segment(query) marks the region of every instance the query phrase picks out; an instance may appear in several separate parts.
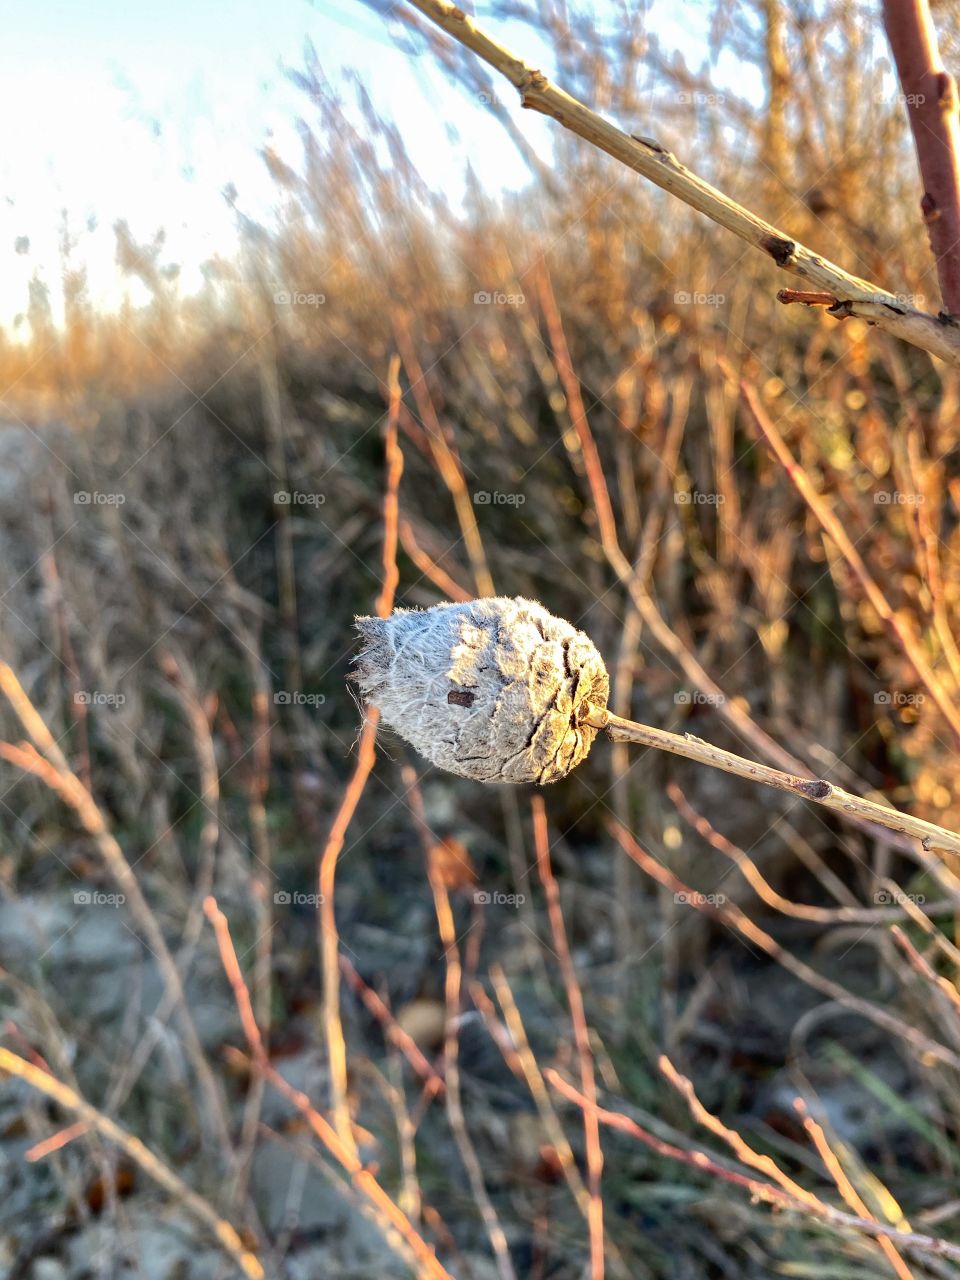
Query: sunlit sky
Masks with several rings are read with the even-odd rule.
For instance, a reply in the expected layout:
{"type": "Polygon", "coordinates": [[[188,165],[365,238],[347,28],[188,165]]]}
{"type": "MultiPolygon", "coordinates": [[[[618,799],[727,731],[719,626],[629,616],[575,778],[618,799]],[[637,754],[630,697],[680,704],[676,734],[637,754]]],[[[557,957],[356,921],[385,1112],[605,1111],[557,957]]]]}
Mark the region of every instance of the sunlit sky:
{"type": "MultiPolygon", "coordinates": [[[[180,265],[183,292],[200,289],[202,263],[214,255],[231,256],[237,248],[236,215],[222,194],[229,184],[238,191],[238,208],[247,216],[270,226],[278,195],[259,154],[267,142],[295,167],[301,151],[295,122],[309,115],[309,105],[286,73],[301,66],[305,41],[313,42],[326,75],[336,84],[350,67],[360,71],[378,109],[396,119],[414,162],[431,185],[459,197],[466,153],[488,190],[515,189],[529,179],[522,162],[500,127],[481,106],[452,89],[428,56],[410,59],[393,46],[387,26],[358,0],[273,0],[170,0],[151,6],[114,0],[38,0],[31,6],[0,0],[4,36],[0,46],[0,108],[5,124],[0,160],[0,324],[8,329],[27,303],[29,282],[35,271],[50,288],[52,308],[57,316],[64,225],[75,240],[74,261],[87,267],[92,298],[101,307],[116,307],[126,295],[137,303],[137,284],[121,280],[115,264],[114,223],[126,219],[135,240],[150,240],[162,226],[167,236],[162,261],[180,265]],[[463,147],[457,154],[442,117],[454,118],[463,147]]],[[[705,8],[697,1],[659,0],[651,6],[651,26],[694,65],[704,60],[705,8]]],[[[551,124],[516,107],[523,130],[542,154],[549,155],[551,124]]],[[[550,69],[543,48],[533,47],[529,31],[492,24],[521,53],[550,69]]]]}

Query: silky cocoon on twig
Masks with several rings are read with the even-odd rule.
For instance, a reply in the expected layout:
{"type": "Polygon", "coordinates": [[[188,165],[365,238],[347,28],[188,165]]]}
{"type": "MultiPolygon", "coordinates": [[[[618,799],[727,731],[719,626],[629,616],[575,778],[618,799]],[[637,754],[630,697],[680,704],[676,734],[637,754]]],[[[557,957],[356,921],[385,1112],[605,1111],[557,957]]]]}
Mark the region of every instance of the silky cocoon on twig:
{"type": "Polygon", "coordinates": [[[596,736],[597,728],[581,723],[578,714],[581,706],[606,707],[610,682],[603,660],[589,637],[536,602],[520,598],[495,597],[462,603],[441,604],[425,610],[396,610],[387,618],[361,617],[355,622],[365,643],[357,659],[357,679],[364,697],[379,708],[383,720],[431,762],[449,771],[478,781],[544,784],[562,778],[586,757],[596,736]]]}

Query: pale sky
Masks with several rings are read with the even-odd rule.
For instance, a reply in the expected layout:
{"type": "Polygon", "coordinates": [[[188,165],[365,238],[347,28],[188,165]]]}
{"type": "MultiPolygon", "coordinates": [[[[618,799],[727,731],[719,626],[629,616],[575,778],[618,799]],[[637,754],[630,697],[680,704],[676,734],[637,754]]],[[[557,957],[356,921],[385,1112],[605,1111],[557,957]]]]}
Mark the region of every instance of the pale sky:
{"type": "MultiPolygon", "coordinates": [[[[428,55],[411,60],[393,46],[386,26],[358,0],[169,0],[154,6],[111,0],[36,0],[31,6],[0,0],[0,116],[5,122],[0,171],[0,323],[6,330],[28,302],[28,282],[35,268],[49,287],[55,316],[58,309],[63,214],[76,241],[75,260],[87,265],[94,301],[113,308],[128,294],[137,303],[139,285],[121,281],[115,266],[114,222],[124,218],[136,240],[150,240],[162,226],[167,238],[162,261],[180,264],[182,291],[191,293],[202,285],[201,264],[214,254],[230,257],[237,248],[235,218],[222,193],[232,183],[243,214],[271,226],[278,195],[258,153],[267,142],[296,169],[300,160],[297,117],[309,117],[309,104],[284,71],[301,66],[304,42],[313,41],[326,75],[337,84],[345,68],[361,72],[378,109],[396,119],[412,158],[429,184],[458,198],[464,168],[439,117],[451,116],[481,181],[489,190],[517,189],[529,174],[498,124],[477,104],[451,89],[428,55]]],[[[651,13],[662,40],[674,40],[693,64],[703,60],[703,4],[658,0],[651,13]]],[[[492,24],[501,37],[550,71],[544,51],[520,27],[492,24]]],[[[516,107],[521,127],[543,156],[550,156],[551,124],[516,107]]]]}

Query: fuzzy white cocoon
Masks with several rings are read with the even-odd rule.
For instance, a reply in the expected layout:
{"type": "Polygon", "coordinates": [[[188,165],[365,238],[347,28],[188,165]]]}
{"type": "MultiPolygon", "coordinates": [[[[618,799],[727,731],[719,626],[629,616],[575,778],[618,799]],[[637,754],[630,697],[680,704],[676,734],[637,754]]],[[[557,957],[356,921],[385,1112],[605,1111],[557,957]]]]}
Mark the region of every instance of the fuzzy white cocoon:
{"type": "Polygon", "coordinates": [[[436,766],[479,781],[544,784],[563,777],[587,756],[597,731],[578,722],[578,712],[585,701],[604,709],[609,695],[609,678],[601,656],[588,636],[532,600],[499,597],[435,606],[426,610],[396,610],[388,619],[357,618],[357,626],[366,644],[357,659],[357,678],[364,697],[379,708],[383,720],[436,766]]]}

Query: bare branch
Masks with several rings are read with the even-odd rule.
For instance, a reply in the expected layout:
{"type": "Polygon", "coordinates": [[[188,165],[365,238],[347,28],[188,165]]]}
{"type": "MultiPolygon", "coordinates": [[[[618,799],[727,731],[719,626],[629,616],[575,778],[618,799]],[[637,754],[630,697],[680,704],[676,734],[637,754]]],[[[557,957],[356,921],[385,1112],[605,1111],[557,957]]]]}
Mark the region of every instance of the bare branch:
{"type": "Polygon", "coordinates": [[[943,67],[928,0],[883,0],[884,24],[896,63],[915,143],[924,193],[920,205],[936,264],[944,307],[951,314],[960,318],[960,122],[956,81],[943,67]]]}
{"type": "Polygon", "coordinates": [[[546,77],[483,33],[463,11],[446,0],[409,0],[410,4],[506,77],[520,91],[522,106],[542,112],[771,257],[778,266],[838,299],[831,311],[841,317],[856,316],[960,368],[960,324],[948,316],[935,317],[908,307],[893,294],[842,270],[737,203],[690,171],[669,151],[654,140],[630,136],[551,83],[546,77]]]}

